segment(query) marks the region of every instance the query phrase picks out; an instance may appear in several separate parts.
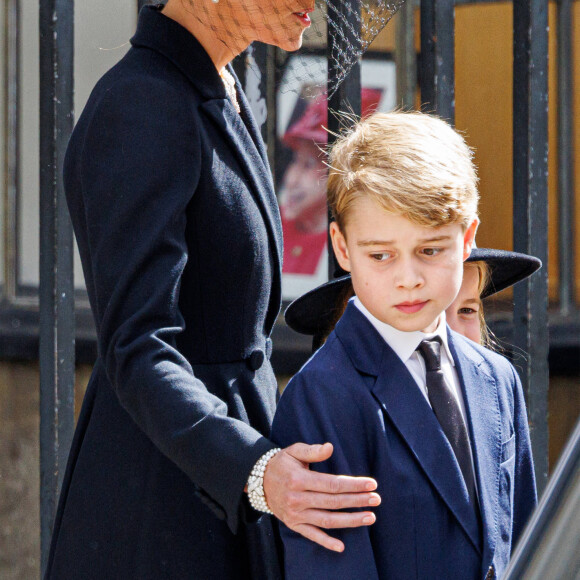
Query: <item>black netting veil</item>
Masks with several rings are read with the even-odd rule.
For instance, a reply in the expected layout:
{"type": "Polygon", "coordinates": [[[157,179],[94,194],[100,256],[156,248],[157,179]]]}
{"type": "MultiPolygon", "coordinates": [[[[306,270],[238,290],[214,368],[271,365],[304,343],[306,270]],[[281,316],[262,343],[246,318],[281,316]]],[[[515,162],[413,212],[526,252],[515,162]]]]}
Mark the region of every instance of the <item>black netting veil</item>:
{"type": "Polygon", "coordinates": [[[392,17],[404,0],[182,0],[187,3],[203,26],[211,30],[217,44],[221,43],[236,56],[255,40],[282,48],[286,56],[281,58],[280,91],[299,91],[305,95],[333,94],[355,64],[392,17]]]}
{"type": "Polygon", "coordinates": [[[328,91],[331,96],[349,73],[352,67],[367,50],[378,34],[382,31],[404,0],[328,0],[319,2],[319,11],[327,24],[326,37],[326,47],[328,58],[328,91]]]}
{"type": "Polygon", "coordinates": [[[290,61],[293,65],[284,69],[280,88],[281,92],[292,91],[300,91],[304,97],[315,97],[321,94],[332,95],[378,35],[386,26],[404,0],[316,0],[314,11],[310,15],[311,24],[304,32],[302,46],[298,51],[287,53],[285,62],[290,61]]]}

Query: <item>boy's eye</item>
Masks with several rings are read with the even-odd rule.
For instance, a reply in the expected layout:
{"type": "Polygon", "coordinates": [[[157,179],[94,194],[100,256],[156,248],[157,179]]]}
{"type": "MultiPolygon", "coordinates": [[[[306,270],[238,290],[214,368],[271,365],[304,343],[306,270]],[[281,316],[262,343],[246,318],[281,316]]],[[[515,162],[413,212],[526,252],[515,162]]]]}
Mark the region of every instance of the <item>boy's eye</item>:
{"type": "Polygon", "coordinates": [[[433,256],[437,255],[444,250],[442,249],[444,248],[423,248],[422,253],[428,256],[433,256]]]}
{"type": "Polygon", "coordinates": [[[390,253],[384,252],[380,253],[377,253],[371,254],[371,258],[376,261],[378,262],[382,262],[387,260],[391,257],[390,253]]]}

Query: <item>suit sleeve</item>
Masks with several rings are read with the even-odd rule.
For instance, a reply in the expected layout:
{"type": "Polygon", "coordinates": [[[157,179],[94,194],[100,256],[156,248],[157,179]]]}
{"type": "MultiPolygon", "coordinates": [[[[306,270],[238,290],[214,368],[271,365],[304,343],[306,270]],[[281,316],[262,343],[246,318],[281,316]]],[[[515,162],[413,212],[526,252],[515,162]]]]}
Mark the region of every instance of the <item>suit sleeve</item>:
{"type": "Polygon", "coordinates": [[[244,484],[253,465],[273,444],[245,423],[228,417],[225,403],[211,394],[195,376],[189,363],[176,347],[176,337],[185,327],[178,305],[181,277],[188,258],[186,239],[186,209],[196,189],[200,176],[200,137],[195,123],[196,115],[179,91],[156,79],[118,81],[106,94],[89,122],[81,156],[80,166],[85,227],[88,235],[90,276],[95,301],[92,305],[97,324],[99,353],[105,364],[106,372],[122,406],[158,448],[174,462],[226,512],[229,527],[236,529],[244,484]]]}
{"type": "Polygon", "coordinates": [[[515,546],[530,516],[537,504],[537,496],[535,476],[527,415],[522,385],[518,375],[512,366],[512,372],[514,376],[514,429],[516,437],[516,451],[514,479],[513,532],[512,546],[515,546]]]}
{"type": "MultiPolygon", "coordinates": [[[[353,398],[341,393],[340,389],[335,390],[322,388],[322,381],[307,374],[298,374],[283,393],[273,423],[272,437],[280,446],[285,447],[299,441],[314,444],[330,442],[334,445],[334,453],[328,461],[310,465],[311,469],[327,473],[358,476],[371,475],[371,446],[367,440],[367,434],[372,420],[369,416],[365,425],[364,413],[353,398]]],[[[284,547],[284,567],[286,580],[300,580],[334,578],[369,580],[378,578],[369,527],[328,531],[331,535],[340,539],[345,543],[345,551],[339,554],[326,549],[303,537],[281,524],[280,529],[284,547]]]]}

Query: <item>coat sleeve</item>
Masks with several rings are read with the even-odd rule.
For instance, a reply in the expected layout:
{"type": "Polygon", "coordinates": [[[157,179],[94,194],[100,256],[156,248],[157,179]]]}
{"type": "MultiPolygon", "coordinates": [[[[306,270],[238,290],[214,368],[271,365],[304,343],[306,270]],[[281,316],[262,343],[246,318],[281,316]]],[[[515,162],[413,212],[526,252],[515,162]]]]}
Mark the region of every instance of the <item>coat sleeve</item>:
{"type": "Polygon", "coordinates": [[[83,216],[76,218],[84,224],[88,242],[89,259],[84,261],[85,276],[92,285],[93,309],[97,325],[99,354],[104,362],[108,378],[122,406],[159,449],[176,464],[225,511],[230,528],[236,529],[245,482],[253,465],[273,444],[244,422],[228,417],[226,404],[208,391],[205,385],[195,377],[190,364],[176,347],[176,337],[185,327],[179,308],[180,280],[188,258],[186,239],[186,208],[194,195],[200,178],[200,140],[195,111],[181,92],[160,79],[119,80],[105,93],[89,121],[78,163],[82,192],[68,192],[69,196],[82,195],[83,216]]]}
{"type": "MultiPolygon", "coordinates": [[[[322,380],[306,373],[297,375],[283,393],[273,422],[272,439],[284,447],[300,441],[312,444],[331,442],[334,446],[334,453],[327,462],[311,464],[311,469],[327,473],[358,476],[371,475],[371,459],[372,451],[367,436],[372,418],[368,415],[365,423],[364,412],[357,401],[347,395],[343,396],[338,388],[333,394],[331,389],[324,389],[322,380]]],[[[373,580],[378,578],[369,527],[337,530],[330,530],[329,534],[342,540],[346,550],[342,553],[332,552],[299,535],[281,523],[280,529],[284,547],[284,567],[286,580],[300,580],[330,578],[373,580]]]]}
{"type": "Polygon", "coordinates": [[[511,369],[514,377],[514,428],[516,439],[516,450],[514,480],[513,530],[512,541],[512,546],[515,546],[530,516],[537,504],[537,496],[535,476],[527,415],[522,385],[517,373],[512,365],[511,369]]]}

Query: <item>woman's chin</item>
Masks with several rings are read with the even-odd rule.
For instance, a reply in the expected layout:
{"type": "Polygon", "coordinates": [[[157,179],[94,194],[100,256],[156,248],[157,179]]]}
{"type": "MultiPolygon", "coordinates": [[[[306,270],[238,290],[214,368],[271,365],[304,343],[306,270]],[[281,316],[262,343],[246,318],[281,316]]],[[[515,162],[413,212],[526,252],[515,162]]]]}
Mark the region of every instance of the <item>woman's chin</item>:
{"type": "Polygon", "coordinates": [[[290,41],[288,41],[288,46],[286,47],[279,47],[288,52],[294,52],[298,50],[302,47],[303,41],[302,35],[299,35],[301,36],[297,39],[290,41]]]}
{"type": "Polygon", "coordinates": [[[303,41],[302,32],[299,37],[289,38],[271,38],[268,40],[261,40],[266,44],[273,45],[287,52],[294,52],[298,50],[302,47],[303,41]]]}

